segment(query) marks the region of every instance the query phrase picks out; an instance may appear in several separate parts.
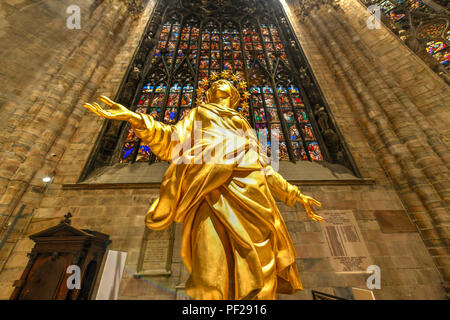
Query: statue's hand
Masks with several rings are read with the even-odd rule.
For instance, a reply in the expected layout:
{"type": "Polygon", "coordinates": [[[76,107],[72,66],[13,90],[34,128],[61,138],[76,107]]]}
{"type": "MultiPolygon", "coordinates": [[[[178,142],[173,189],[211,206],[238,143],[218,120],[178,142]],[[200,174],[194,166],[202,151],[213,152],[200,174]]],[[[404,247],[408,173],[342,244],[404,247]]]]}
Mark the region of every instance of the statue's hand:
{"type": "Polygon", "coordinates": [[[99,116],[110,119],[128,121],[133,116],[133,112],[129,110],[124,106],[113,101],[105,96],[100,96],[100,100],[106,104],[111,107],[108,111],[104,109],[97,103],[90,104],[86,103],[82,106],[89,109],[93,112],[99,116]]]}
{"type": "Polygon", "coordinates": [[[299,192],[298,193],[297,198],[298,202],[302,203],[308,216],[311,220],[316,221],[322,222],[324,218],[316,214],[312,206],[313,205],[320,207],[322,206],[320,202],[316,200],[311,197],[304,195],[299,192]]]}

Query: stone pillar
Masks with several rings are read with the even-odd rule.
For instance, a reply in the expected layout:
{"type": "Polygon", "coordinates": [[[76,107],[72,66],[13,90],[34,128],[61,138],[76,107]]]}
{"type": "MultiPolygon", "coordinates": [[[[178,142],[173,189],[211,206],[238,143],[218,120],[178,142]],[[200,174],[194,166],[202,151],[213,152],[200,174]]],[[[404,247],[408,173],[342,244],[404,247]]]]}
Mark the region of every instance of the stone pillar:
{"type": "MultiPolygon", "coordinates": [[[[352,107],[373,148],[379,156],[379,161],[391,178],[419,231],[428,249],[444,279],[446,290],[450,289],[450,271],[448,259],[449,222],[448,203],[450,196],[450,183],[449,176],[450,154],[447,145],[440,139],[440,133],[436,131],[419,108],[393,77],[392,71],[385,68],[364,42],[364,38],[350,24],[346,13],[339,8],[339,1],[326,0],[314,1],[291,1],[299,23],[303,24],[327,61],[349,103],[352,107]]],[[[354,0],[355,7],[361,5],[354,0]]]]}

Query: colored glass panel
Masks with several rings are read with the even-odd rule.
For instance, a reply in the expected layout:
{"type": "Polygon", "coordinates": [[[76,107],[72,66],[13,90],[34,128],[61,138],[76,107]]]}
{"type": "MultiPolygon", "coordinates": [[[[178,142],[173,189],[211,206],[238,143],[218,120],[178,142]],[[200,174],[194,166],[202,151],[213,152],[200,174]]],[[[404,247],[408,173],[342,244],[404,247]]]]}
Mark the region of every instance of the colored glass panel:
{"type": "Polygon", "coordinates": [[[434,54],[446,48],[447,46],[443,42],[439,41],[431,41],[427,43],[427,45],[426,49],[429,54],[434,54]]]}
{"type": "MultiPolygon", "coordinates": [[[[275,24],[245,20],[240,27],[231,22],[218,24],[213,21],[201,23],[192,18],[182,19],[174,14],[161,28],[151,63],[158,66],[142,89],[135,103],[136,112],[145,113],[167,124],[174,124],[187,116],[193,107],[198,83],[213,72],[228,70],[246,79],[254,79],[249,90],[251,94],[249,101],[250,106],[247,110],[238,106],[237,111],[241,113],[257,131],[258,137],[265,136],[267,140],[267,152],[270,157],[272,153],[271,134],[277,133],[278,155],[280,160],[318,160],[322,157],[308,113],[298,88],[293,85],[286,86],[280,85],[274,87],[267,83],[267,70],[275,68],[278,59],[288,62],[281,35],[275,24]]],[[[142,143],[131,130],[127,133],[121,153],[121,162],[134,162],[159,161],[151,152],[150,148],[142,143]]]]}

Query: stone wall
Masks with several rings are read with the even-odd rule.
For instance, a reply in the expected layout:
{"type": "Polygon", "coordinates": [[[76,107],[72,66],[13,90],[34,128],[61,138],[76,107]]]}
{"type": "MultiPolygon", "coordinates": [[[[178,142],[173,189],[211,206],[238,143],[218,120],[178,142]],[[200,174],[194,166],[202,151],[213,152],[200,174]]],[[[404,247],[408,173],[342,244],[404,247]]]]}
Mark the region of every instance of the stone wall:
{"type": "Polygon", "coordinates": [[[46,82],[47,70],[57,64],[57,59],[63,56],[64,49],[71,48],[78,37],[80,30],[71,30],[66,27],[66,19],[70,16],[65,12],[70,5],[78,5],[81,10],[82,23],[86,23],[94,0],[65,0],[55,1],[47,0],[43,1],[23,0],[5,0],[0,3],[0,41],[2,45],[0,56],[2,63],[2,69],[0,75],[0,111],[4,116],[0,125],[1,130],[6,129],[11,133],[15,126],[6,120],[16,112],[25,108],[27,100],[31,98],[23,95],[24,91],[36,95],[36,89],[46,82]]]}
{"type": "MultiPolygon", "coordinates": [[[[109,249],[129,252],[120,291],[120,299],[184,299],[183,288],[187,275],[179,254],[181,225],[176,224],[171,271],[170,275],[142,275],[136,278],[144,233],[144,216],[149,205],[158,195],[159,187],[113,186],[108,189],[92,186],[75,188],[104,122],[81,108],[83,102],[93,100],[98,94],[115,95],[153,7],[151,1],[139,20],[126,23],[110,41],[115,48],[89,70],[76,58],[67,73],[79,76],[55,82],[47,80],[53,91],[49,98],[36,95],[40,108],[36,115],[48,118],[37,119],[36,126],[29,134],[25,125],[20,131],[14,131],[16,141],[24,133],[34,138],[30,142],[26,139],[10,144],[11,155],[0,166],[4,194],[1,204],[8,219],[14,216],[18,204],[26,203],[28,210],[20,220],[7,244],[0,252],[0,299],[7,299],[13,290],[12,283],[19,278],[28,260],[26,256],[33,244],[28,235],[55,225],[68,210],[73,214],[72,225],[78,228],[86,228],[110,234],[112,242],[109,249]],[[46,128],[53,124],[53,116],[45,108],[61,103],[68,94],[55,95],[66,82],[85,77],[88,83],[81,87],[90,89],[62,105],[70,107],[72,117],[64,119],[64,125],[49,138],[46,128]],[[42,182],[42,177],[48,174],[54,175],[53,181],[46,187],[42,182]],[[43,132],[46,139],[39,139],[43,132]]],[[[376,299],[441,299],[446,297],[440,273],[424,242],[423,235],[409,225],[408,216],[415,212],[407,198],[410,193],[402,192],[394,171],[398,166],[395,159],[384,154],[389,147],[376,137],[377,133],[370,125],[374,120],[361,117],[354,106],[363,105],[358,95],[371,91],[366,87],[357,86],[341,74],[341,69],[348,71],[353,67],[342,59],[330,61],[326,51],[330,49],[320,42],[319,29],[311,30],[311,20],[305,19],[296,10],[299,4],[282,1],[341,132],[346,141],[364,180],[350,184],[340,183],[316,185],[321,181],[299,186],[303,193],[316,197],[324,206],[317,211],[325,216],[334,212],[350,212],[354,217],[368,251],[371,262],[381,267],[381,290],[374,290],[376,299]],[[403,221],[395,226],[395,220],[382,220],[391,214],[403,221]],[[372,178],[373,184],[367,183],[372,178]]],[[[299,205],[292,208],[278,203],[294,243],[298,256],[298,265],[305,290],[293,295],[279,295],[280,299],[311,299],[311,290],[316,290],[352,299],[351,287],[366,288],[366,273],[336,272],[323,225],[308,220],[304,211],[299,205]]],[[[411,86],[399,78],[401,74],[397,72],[388,72],[405,94],[397,107],[404,108],[414,99],[413,103],[435,104],[434,110],[439,110],[439,104],[428,95],[428,90],[421,93],[407,89],[411,86]]],[[[112,21],[111,15],[120,15],[124,7],[106,5],[100,7],[95,21],[112,21]]],[[[363,17],[366,11],[357,1],[346,1],[342,15],[363,17]]],[[[420,74],[424,82],[434,84],[429,90],[442,90],[442,84],[432,71],[422,67],[420,74]]],[[[394,55],[390,58],[400,62],[421,67],[419,60],[410,55],[398,57],[394,55]]],[[[79,48],[85,54],[94,54],[97,45],[88,42],[79,48]]],[[[400,43],[393,40],[385,45],[401,52],[408,50],[400,43]]],[[[150,231],[150,236],[156,239],[165,239],[163,232],[150,231]]],[[[385,29],[376,31],[383,37],[390,39],[391,34],[385,29]]],[[[346,55],[356,61],[361,58],[355,50],[346,55]]],[[[91,32],[92,41],[103,39],[100,34],[91,32]]],[[[429,215],[428,209],[420,208],[420,212],[429,215]]],[[[362,28],[355,32],[356,37],[364,32],[362,28]]],[[[375,57],[377,62],[388,63],[375,57]]],[[[391,67],[396,64],[388,59],[391,67]]],[[[426,119],[434,119],[430,113],[426,119]]]]}
{"type": "MultiPolygon", "coordinates": [[[[62,199],[54,196],[52,189],[61,187],[61,181],[65,180],[76,181],[89,156],[90,151],[104,121],[91,117],[83,118],[88,111],[81,106],[83,102],[91,101],[100,94],[112,95],[116,93],[138,44],[154,5],[154,1],[149,1],[139,21],[129,12],[126,3],[113,0],[105,0],[89,15],[82,15],[82,27],[68,42],[55,40],[52,60],[49,65],[44,65],[33,76],[38,79],[32,92],[21,91],[22,106],[14,111],[8,120],[8,130],[3,130],[0,134],[0,141],[3,151],[0,172],[0,191],[2,195],[0,199],[0,221],[2,237],[17,214],[20,205],[25,204],[26,208],[0,253],[1,287],[1,297],[6,298],[12,291],[9,283],[5,288],[3,281],[10,279],[11,272],[20,273],[23,266],[16,269],[18,261],[12,253],[15,246],[30,222],[43,197],[44,193],[55,200],[62,199]],[[53,184],[48,187],[43,183],[42,178],[49,175],[54,177],[53,184]],[[13,262],[12,271],[6,261],[13,262]]],[[[55,28],[63,29],[65,24],[57,14],[55,28]]],[[[29,61],[25,60],[17,72],[26,69],[29,61]]],[[[17,251],[24,247],[19,243],[17,251]]],[[[20,33],[27,34],[25,29],[20,33]]]]}
{"type": "MultiPolygon", "coordinates": [[[[290,13],[298,35],[306,51],[320,84],[338,122],[343,121],[341,114],[344,104],[350,107],[354,125],[358,125],[377,157],[373,158],[389,176],[412,220],[416,224],[425,243],[448,288],[448,202],[449,180],[448,170],[449,158],[448,144],[449,96],[448,86],[435,74],[383,25],[378,29],[369,30],[366,25],[369,15],[359,1],[291,1],[290,13]]],[[[356,128],[347,129],[349,124],[343,123],[339,126],[353,136],[347,140],[352,146],[356,128]]]]}

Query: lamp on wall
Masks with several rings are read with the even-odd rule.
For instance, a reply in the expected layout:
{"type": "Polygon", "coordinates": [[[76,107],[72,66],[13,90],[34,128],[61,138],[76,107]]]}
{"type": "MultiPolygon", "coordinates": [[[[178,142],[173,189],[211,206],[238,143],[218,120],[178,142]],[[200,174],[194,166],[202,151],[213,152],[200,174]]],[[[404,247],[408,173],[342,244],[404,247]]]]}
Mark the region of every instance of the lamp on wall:
{"type": "Polygon", "coordinates": [[[43,193],[45,193],[47,190],[49,186],[53,181],[55,174],[54,170],[53,172],[44,174],[42,178],[42,180],[43,184],[40,183],[36,185],[33,185],[32,188],[34,192],[43,193]]]}
{"type": "Polygon", "coordinates": [[[45,176],[42,180],[44,183],[48,183],[52,181],[53,177],[49,176],[45,176]]]}

